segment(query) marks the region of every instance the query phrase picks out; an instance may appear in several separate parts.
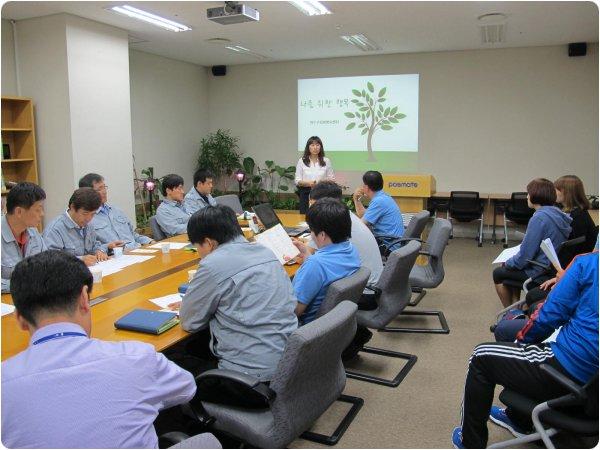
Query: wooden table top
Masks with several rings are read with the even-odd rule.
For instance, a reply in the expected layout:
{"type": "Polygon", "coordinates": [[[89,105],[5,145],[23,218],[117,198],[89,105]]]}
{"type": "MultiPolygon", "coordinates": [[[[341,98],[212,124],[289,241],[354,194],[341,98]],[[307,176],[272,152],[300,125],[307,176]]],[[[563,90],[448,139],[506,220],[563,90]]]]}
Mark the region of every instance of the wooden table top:
{"type": "MultiPolygon", "coordinates": [[[[92,307],[92,337],[113,341],[136,340],[152,344],[158,352],[166,349],[189,335],[179,325],[158,336],[148,334],[114,329],[114,322],[135,308],[152,309],[156,310],[161,309],[148,300],[177,292],[179,284],[187,282],[187,271],[196,268],[199,258],[197,253],[181,250],[171,250],[169,254],[162,254],[159,250],[151,260],[129,266],[121,271],[109,276],[103,277],[102,282],[93,285],[92,298],[103,296],[109,299],[92,307]]],[[[2,341],[1,352],[1,361],[13,356],[28,347],[30,335],[19,328],[13,314],[9,314],[2,317],[1,337],[2,341]]],[[[279,213],[281,221],[287,226],[294,226],[304,220],[304,216],[297,213],[279,213]]],[[[283,266],[289,276],[293,276],[300,266],[295,264],[283,266]]],[[[187,235],[181,235],[165,240],[171,242],[188,242],[187,235]]],[[[2,294],[2,303],[12,304],[11,294],[2,294]]]]}

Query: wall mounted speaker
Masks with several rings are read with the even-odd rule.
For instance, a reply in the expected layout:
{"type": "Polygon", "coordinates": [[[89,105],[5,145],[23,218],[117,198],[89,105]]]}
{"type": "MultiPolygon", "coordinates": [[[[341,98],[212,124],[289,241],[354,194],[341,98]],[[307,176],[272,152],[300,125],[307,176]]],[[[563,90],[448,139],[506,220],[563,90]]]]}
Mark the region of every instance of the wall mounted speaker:
{"type": "Polygon", "coordinates": [[[213,76],[225,76],[226,74],[226,66],[224,65],[218,65],[216,66],[212,66],[212,68],[211,68],[213,76]]]}
{"type": "Polygon", "coordinates": [[[568,56],[570,57],[581,56],[585,56],[586,54],[587,49],[587,45],[584,41],[579,43],[570,43],[568,46],[568,56]]]}

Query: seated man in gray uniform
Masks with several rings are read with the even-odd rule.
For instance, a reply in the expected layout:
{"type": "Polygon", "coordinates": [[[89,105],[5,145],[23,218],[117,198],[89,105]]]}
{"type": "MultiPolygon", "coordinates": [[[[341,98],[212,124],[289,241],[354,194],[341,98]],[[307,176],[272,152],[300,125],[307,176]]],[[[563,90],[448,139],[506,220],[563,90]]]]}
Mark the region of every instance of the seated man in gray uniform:
{"type": "Polygon", "coordinates": [[[213,183],[214,175],[209,170],[200,168],[194,173],[194,185],[185,196],[184,201],[184,206],[187,213],[192,214],[201,209],[207,206],[215,206],[216,202],[212,195],[213,183]]]}
{"type": "MultiPolygon", "coordinates": [[[[174,308],[180,307],[180,317],[183,330],[194,332],[210,327],[210,333],[200,333],[210,338],[210,350],[218,361],[218,367],[245,373],[256,377],[264,382],[272,379],[289,336],[299,325],[295,314],[296,301],[288,275],[272,251],[263,246],[250,244],[244,237],[233,210],[227,206],[217,205],[204,208],[193,215],[188,224],[188,236],[197,249],[201,260],[198,270],[180,304],[170,305],[174,308]]],[[[205,368],[215,368],[217,362],[208,362],[205,368]]],[[[197,339],[197,346],[208,344],[197,339]]]]}
{"type": "Polygon", "coordinates": [[[161,189],[162,195],[165,197],[157,209],[156,214],[156,221],[165,234],[170,237],[176,235],[187,233],[187,225],[190,215],[183,206],[184,192],[184,181],[181,176],[174,174],[168,174],[163,179],[161,189]]]}
{"type": "Polygon", "coordinates": [[[8,192],[6,199],[7,214],[1,217],[1,233],[2,237],[1,250],[1,275],[2,293],[10,291],[10,278],[15,265],[26,257],[45,251],[47,247],[41,235],[36,227],[40,225],[44,212],[43,203],[46,197],[44,190],[36,184],[28,182],[20,182],[8,192]]]}
{"type": "Polygon", "coordinates": [[[108,188],[103,177],[94,173],[88,173],[79,180],[79,187],[88,187],[99,193],[101,198],[102,204],[97,213],[91,222],[94,227],[98,240],[103,244],[107,244],[111,242],[118,241],[124,245],[125,250],[129,250],[137,248],[142,245],[149,244],[154,242],[151,238],[137,233],[128,218],[122,210],[113,205],[107,204],[107,194],[108,188]]]}
{"type": "Polygon", "coordinates": [[[78,188],[71,196],[68,209],[52,221],[46,228],[44,232],[44,239],[49,249],[63,250],[78,257],[88,266],[94,265],[99,261],[108,260],[107,251],[121,244],[119,241],[111,242],[103,245],[97,238],[94,228],[90,223],[101,205],[101,196],[91,188],[78,188]]]}

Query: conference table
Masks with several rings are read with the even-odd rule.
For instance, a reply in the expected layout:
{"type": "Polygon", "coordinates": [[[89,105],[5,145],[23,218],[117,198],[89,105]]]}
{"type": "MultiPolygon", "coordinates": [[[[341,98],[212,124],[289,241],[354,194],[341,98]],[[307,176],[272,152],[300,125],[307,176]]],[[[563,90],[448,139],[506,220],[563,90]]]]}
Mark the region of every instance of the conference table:
{"type": "MultiPolygon", "coordinates": [[[[200,259],[197,252],[181,249],[171,249],[167,254],[158,249],[149,260],[128,266],[116,273],[103,277],[101,282],[93,285],[91,299],[102,302],[91,306],[92,326],[91,337],[111,341],[137,340],[153,345],[158,352],[166,349],[189,336],[179,325],[159,335],[115,329],[114,322],[136,308],[156,310],[161,308],[148,300],[177,292],[180,285],[188,281],[188,271],[197,268],[200,259]]],[[[24,350],[29,344],[30,335],[19,328],[13,313],[2,316],[1,326],[1,361],[9,358],[24,350]]],[[[304,214],[277,212],[284,226],[295,226],[304,221],[304,214]]],[[[187,235],[179,235],[159,242],[189,242],[187,235]]],[[[291,278],[300,267],[297,263],[283,266],[291,278]]],[[[12,304],[11,294],[2,294],[2,303],[12,304]]],[[[126,251],[124,254],[135,254],[126,251]]]]}

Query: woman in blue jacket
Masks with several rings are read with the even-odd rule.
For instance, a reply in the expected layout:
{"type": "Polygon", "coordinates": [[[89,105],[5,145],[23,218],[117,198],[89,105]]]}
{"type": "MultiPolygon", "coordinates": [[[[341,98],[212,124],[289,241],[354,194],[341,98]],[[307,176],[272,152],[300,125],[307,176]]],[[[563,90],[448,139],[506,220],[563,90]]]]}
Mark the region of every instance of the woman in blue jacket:
{"type": "Polygon", "coordinates": [[[554,205],[556,201],[556,193],[553,183],[547,179],[539,178],[531,181],[527,186],[529,207],[536,210],[530,220],[518,253],[508,260],[502,266],[495,269],[493,275],[496,291],[504,307],[511,305],[518,297],[519,292],[510,287],[503,284],[505,280],[516,280],[522,283],[529,278],[535,279],[544,273],[542,268],[526,260],[533,260],[547,267],[550,263],[540,248],[541,241],[549,237],[555,249],[568,239],[571,229],[571,218],[554,205]]]}

